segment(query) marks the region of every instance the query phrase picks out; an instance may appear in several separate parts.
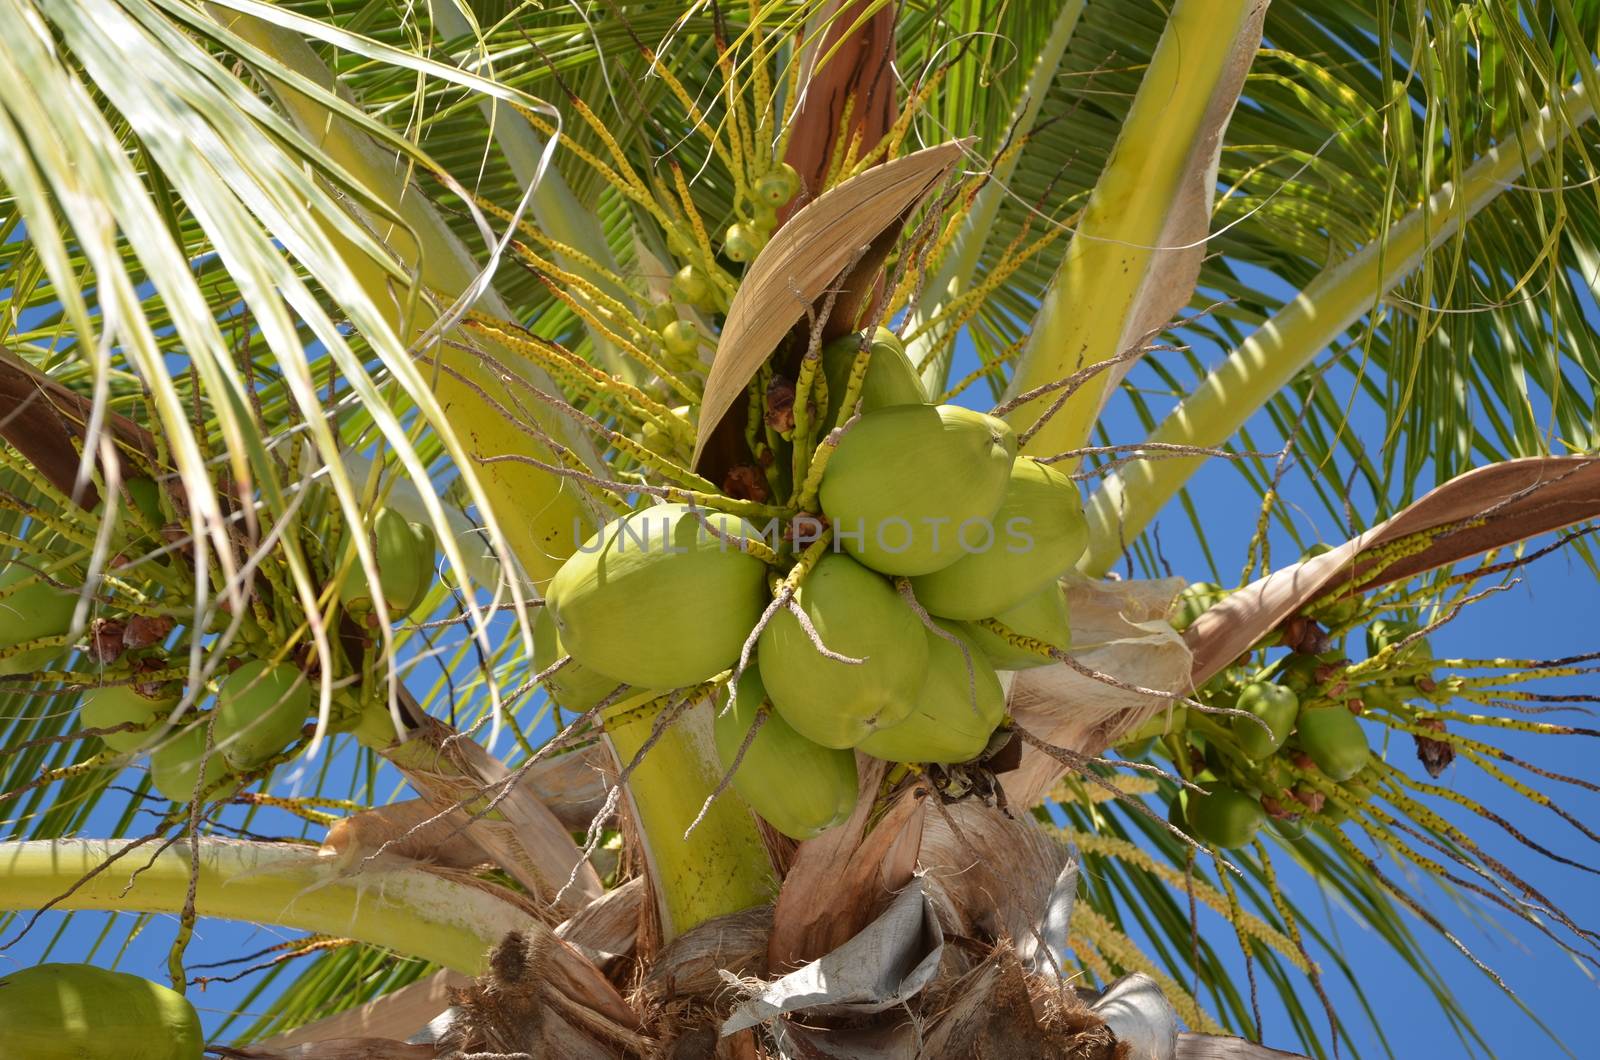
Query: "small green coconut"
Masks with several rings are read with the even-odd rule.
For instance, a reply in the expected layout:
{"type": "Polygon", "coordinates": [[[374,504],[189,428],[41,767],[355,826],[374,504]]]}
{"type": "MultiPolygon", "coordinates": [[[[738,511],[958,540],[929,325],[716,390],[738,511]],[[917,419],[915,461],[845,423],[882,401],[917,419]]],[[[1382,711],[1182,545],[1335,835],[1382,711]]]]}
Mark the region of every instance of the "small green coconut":
{"type": "Polygon", "coordinates": [[[828,650],[863,662],[849,663],[822,656],[790,610],[777,611],[759,638],[758,657],[762,681],[780,715],[801,735],[828,748],[853,748],[874,731],[900,722],[910,713],[924,678],[928,659],[928,642],[921,622],[887,580],[841,553],[826,553],[797,589],[795,600],[828,650]]]}
{"type": "Polygon", "coordinates": [[[715,534],[685,505],[668,504],[641,510],[608,525],[568,558],[547,587],[546,604],[562,644],[579,664],[637,687],[666,689],[693,685],[731,667],[768,601],[765,563],[737,547],[738,539],[759,539],[759,531],[739,517],[700,510],[715,534]]]}
{"type": "Polygon", "coordinates": [[[1004,497],[1016,451],[1016,436],[1009,426],[997,418],[955,406],[898,405],[863,414],[843,436],[824,471],[820,493],[823,510],[833,522],[836,541],[864,564],[884,574],[913,576],[931,573],[954,562],[964,554],[962,540],[977,541],[989,532],[1003,547],[1006,530],[991,522],[1004,497]]]}
{"type": "MultiPolygon", "coordinates": [[[[1066,650],[1071,644],[1069,607],[1064,585],[1051,584],[1034,593],[1014,607],[995,616],[995,620],[1014,633],[1059,650],[1066,650]]],[[[1055,659],[1015,645],[976,621],[967,624],[965,629],[995,669],[1014,671],[1055,664],[1055,659]]]]}
{"type": "Polygon", "coordinates": [[[1300,746],[1322,772],[1332,780],[1342,782],[1357,774],[1370,760],[1370,748],[1365,734],[1357,718],[1341,705],[1302,707],[1298,716],[1297,729],[1300,746]]]}
{"type": "MultiPolygon", "coordinates": [[[[1366,641],[1369,657],[1416,634],[1422,628],[1411,623],[1394,620],[1376,619],[1367,626],[1366,641]]],[[[1398,651],[1390,663],[1397,668],[1411,668],[1420,667],[1432,662],[1434,655],[1428,638],[1420,637],[1398,651]]]]}
{"type": "Polygon", "coordinates": [[[732,786],[766,821],[783,834],[797,840],[809,839],[847,820],[856,804],[859,784],[854,752],[824,747],[797,733],[770,705],[757,666],[744,670],[731,708],[724,702],[714,722],[714,737],[724,770],[731,768],[763,704],[768,711],[732,777],[732,786]]]}
{"type": "MultiPolygon", "coordinates": [[[[544,680],[544,684],[551,697],[565,709],[579,713],[586,712],[618,688],[624,682],[586,667],[574,658],[544,680]]],[[[533,666],[536,672],[544,672],[568,653],[563,645],[548,607],[536,609],[532,625],[534,644],[533,666]]]]}
{"type": "MultiPolygon", "coordinates": [[[[206,746],[206,720],[202,718],[179,733],[168,738],[150,753],[151,782],[159,793],[174,802],[187,803],[195,796],[197,778],[200,774],[200,763],[206,746]]],[[[210,789],[232,774],[220,752],[213,748],[213,752],[205,761],[205,778],[200,795],[215,798],[219,792],[210,789]]]]}
{"type": "MultiPolygon", "coordinates": [[[[869,355],[868,366],[858,396],[861,411],[865,413],[881,408],[927,402],[926,392],[898,337],[885,328],[879,327],[873,331],[867,345],[869,355]]],[[[823,374],[827,389],[828,405],[822,423],[829,428],[840,421],[841,406],[848,388],[849,379],[865,338],[864,334],[852,333],[834,340],[824,347],[822,354],[823,374]]],[[[842,417],[847,420],[851,410],[842,417]]]]}
{"type": "Polygon", "coordinates": [[[41,964],[0,977],[0,1055],[11,1060],[200,1060],[204,1050],[204,1034],[195,1007],[182,995],[165,986],[135,976],[83,964],[41,964]]]}
{"type": "Polygon", "coordinates": [[[1246,846],[1252,841],[1265,819],[1265,814],[1258,801],[1229,785],[1219,782],[1207,785],[1205,795],[1189,794],[1186,817],[1195,837],[1209,845],[1225,849],[1234,849],[1246,846]]]}
{"type": "Polygon", "coordinates": [[[999,614],[1017,606],[1058,579],[1077,562],[1087,545],[1088,533],[1077,486],[1067,476],[1028,457],[1018,457],[1012,466],[1003,500],[991,520],[993,535],[976,535],[962,543],[974,546],[948,566],[912,579],[917,600],[933,614],[954,619],[974,619],[999,614]]]}
{"type": "Polygon", "coordinates": [[[1171,625],[1180,632],[1187,630],[1202,614],[1227,594],[1219,586],[1208,582],[1195,582],[1188,585],[1178,594],[1169,613],[1171,625]]]}
{"type": "Polygon", "coordinates": [[[754,188],[756,197],[770,207],[781,207],[790,202],[799,191],[801,184],[801,178],[793,166],[786,162],[782,162],[774,169],[764,174],[756,180],[754,188]]]}
{"type": "MultiPolygon", "coordinates": [[[[0,574],[0,653],[28,642],[65,633],[68,629],[78,600],[78,594],[52,586],[35,568],[34,561],[10,560],[0,574]]],[[[39,668],[62,649],[50,647],[28,650],[0,657],[0,675],[27,673],[39,668]]]]}
{"type": "Polygon", "coordinates": [[[938,621],[939,630],[954,638],[955,642],[931,630],[925,631],[928,648],[927,672],[913,709],[903,721],[870,734],[856,746],[862,752],[888,761],[952,763],[969,761],[981,754],[1004,715],[1006,699],[996,673],[977,646],[957,623],[938,621]]]}
{"type": "MultiPolygon", "coordinates": [[[[396,509],[383,507],[373,519],[370,536],[379,577],[379,587],[391,622],[408,616],[420,606],[433,582],[436,545],[435,533],[427,524],[410,522],[396,509]]],[[[354,615],[365,616],[375,612],[374,593],[365,572],[353,556],[340,585],[340,594],[346,609],[354,615]]]]}
{"type": "Polygon", "coordinates": [[[154,744],[168,731],[164,721],[176,705],[177,699],[173,697],[154,699],[144,696],[129,686],[109,686],[89,689],[79,702],[80,718],[83,725],[90,728],[113,728],[119,725],[132,723],[145,727],[139,730],[105,733],[100,737],[109,749],[122,753],[130,753],[154,744]]]}
{"type": "Polygon", "coordinates": [[[280,753],[298,737],[311,710],[312,692],[310,684],[299,668],[289,664],[253,660],[242,665],[223,680],[217,696],[217,716],[214,732],[215,745],[231,768],[241,772],[253,770],[280,753]]]}
{"type": "Polygon", "coordinates": [[[1264,731],[1260,725],[1247,719],[1235,717],[1229,719],[1234,737],[1246,755],[1253,759],[1261,759],[1270,756],[1281,746],[1293,730],[1299,711],[1299,699],[1293,690],[1284,685],[1258,680],[1246,685],[1239,694],[1236,706],[1260,719],[1270,728],[1271,732],[1264,731]]]}

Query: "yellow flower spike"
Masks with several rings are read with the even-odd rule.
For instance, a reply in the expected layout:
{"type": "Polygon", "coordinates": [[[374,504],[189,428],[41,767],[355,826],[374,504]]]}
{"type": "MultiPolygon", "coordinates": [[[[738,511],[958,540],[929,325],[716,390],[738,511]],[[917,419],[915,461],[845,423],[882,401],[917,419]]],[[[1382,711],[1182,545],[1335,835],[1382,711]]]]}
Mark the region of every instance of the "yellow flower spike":
{"type": "Polygon", "coordinates": [[[1260,941],[1279,954],[1300,971],[1308,971],[1310,966],[1293,942],[1264,920],[1239,908],[1237,918],[1229,913],[1229,899],[1204,880],[1187,877],[1183,871],[1159,860],[1148,851],[1125,839],[1111,834],[1061,829],[1060,834],[1085,852],[1097,854],[1124,862],[1158,878],[1176,890],[1183,890],[1192,884],[1196,900],[1234,921],[1239,932],[1260,941]]]}
{"type": "Polygon", "coordinates": [[[1070,921],[1070,928],[1090,941],[1098,953],[1125,971],[1140,971],[1155,981],[1191,1030],[1206,1034],[1221,1034],[1226,1033],[1186,989],[1149,961],[1129,937],[1114,926],[1110,920],[1080,901],[1074,905],[1070,921]]]}

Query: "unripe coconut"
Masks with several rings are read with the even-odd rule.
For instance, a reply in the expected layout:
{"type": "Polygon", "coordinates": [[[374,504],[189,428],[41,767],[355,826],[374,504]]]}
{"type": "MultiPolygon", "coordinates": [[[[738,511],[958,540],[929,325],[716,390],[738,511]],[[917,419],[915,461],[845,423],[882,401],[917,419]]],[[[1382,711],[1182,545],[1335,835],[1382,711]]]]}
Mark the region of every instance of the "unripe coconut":
{"type": "MultiPolygon", "coordinates": [[[[588,668],[572,658],[565,665],[545,679],[544,685],[551,697],[564,708],[579,713],[586,712],[615,690],[624,682],[588,668]]],[[[543,672],[569,653],[563,645],[548,606],[537,609],[532,624],[534,647],[533,665],[536,672],[543,672]]]]}
{"type": "Polygon", "coordinates": [[[1220,587],[1208,582],[1195,582],[1186,586],[1178,595],[1171,608],[1169,620],[1174,629],[1180,632],[1187,630],[1201,614],[1223,598],[1226,594],[1220,587]]]}
{"type": "Polygon", "coordinates": [[[678,319],[666,326],[662,332],[663,343],[666,350],[672,355],[685,358],[693,358],[700,348],[700,332],[698,326],[691,320],[678,319]]]}
{"type": "Polygon", "coordinates": [[[646,312],[645,321],[653,331],[660,333],[679,319],[677,306],[672,301],[666,301],[651,304],[646,312]]]}
{"type": "Polygon", "coordinates": [[[851,750],[826,748],[798,734],[770,705],[757,667],[751,665],[742,674],[733,704],[720,709],[714,723],[714,738],[724,770],[731,768],[762,705],[768,703],[768,711],[733,775],[731,785],[759,815],[780,832],[796,840],[806,840],[847,820],[856,804],[859,785],[855,756],[851,750]]]}
{"type": "Polygon", "coordinates": [[[778,167],[762,176],[756,181],[754,190],[757,198],[773,207],[781,207],[791,201],[797,193],[801,185],[801,180],[797,171],[788,162],[782,162],[778,167]]]}
{"type": "Polygon", "coordinates": [[[546,603],[562,643],[578,663],[637,687],[666,689],[693,685],[731,667],[768,601],[765,563],[735,546],[738,538],[758,539],[758,530],[738,517],[700,509],[700,515],[718,532],[714,535],[686,505],[668,504],[637,511],[604,527],[564,563],[546,589],[546,603]]]}
{"type": "MultiPolygon", "coordinates": [[[[995,620],[1017,634],[1059,650],[1067,650],[1071,643],[1069,611],[1065,588],[1059,584],[1050,584],[1034,593],[1012,608],[994,616],[995,620]]],[[[1053,659],[1014,645],[977,622],[971,622],[965,629],[996,670],[1022,670],[1056,663],[1053,659]]]]}
{"type": "Polygon", "coordinates": [[[876,731],[857,744],[858,750],[888,761],[953,763],[969,761],[981,754],[1004,715],[1005,697],[997,676],[978,648],[956,623],[939,621],[938,627],[956,639],[956,644],[931,630],[924,630],[929,650],[926,674],[911,713],[900,723],[876,731]]]}
{"type": "Polygon", "coordinates": [[[1307,698],[1307,692],[1318,686],[1317,671],[1325,662],[1316,655],[1294,653],[1285,657],[1281,662],[1275,676],[1278,682],[1288,687],[1303,699],[1307,698]]]}
{"type": "MultiPolygon", "coordinates": [[[[1366,641],[1369,657],[1417,633],[1421,627],[1414,624],[1395,620],[1377,619],[1369,624],[1366,631],[1366,641]]],[[[1392,665],[1398,668],[1420,667],[1432,661],[1434,657],[1428,638],[1422,637],[1405,646],[1390,660],[1392,665]]]]}
{"type": "Polygon", "coordinates": [[[737,223],[729,227],[725,235],[723,252],[730,260],[741,263],[748,262],[754,259],[762,248],[764,241],[759,231],[752,225],[737,223]]]}
{"type": "Polygon", "coordinates": [[[1299,711],[1299,700],[1294,691],[1284,685],[1264,681],[1247,684],[1238,696],[1237,708],[1248,712],[1265,722],[1271,731],[1269,735],[1259,724],[1239,717],[1229,719],[1234,737],[1246,755],[1253,759],[1261,759],[1270,756],[1283,744],[1294,728],[1299,711]]]}
{"type": "Polygon", "coordinates": [[[1369,684],[1362,685],[1358,690],[1365,707],[1372,709],[1399,709],[1417,690],[1411,681],[1380,680],[1369,684]]]}
{"type": "MultiPolygon", "coordinates": [[[[31,560],[26,564],[13,559],[0,574],[0,651],[28,642],[65,633],[69,627],[78,599],[77,593],[55,587],[33,568],[31,560]]],[[[0,675],[32,672],[41,666],[62,649],[56,648],[38,648],[0,658],[0,675]]]]}
{"type": "Polygon", "coordinates": [[[310,683],[298,668],[289,664],[254,660],[244,664],[222,681],[217,698],[217,718],[214,731],[215,745],[231,768],[243,772],[257,768],[292,744],[300,732],[311,709],[312,696],[310,683]]]}
{"type": "MultiPolygon", "coordinates": [[[[647,450],[662,455],[671,455],[678,449],[678,442],[653,420],[646,419],[639,434],[639,441],[647,450]]],[[[670,410],[674,416],[692,427],[690,419],[690,405],[679,405],[670,410]]]]}
{"type": "Polygon", "coordinates": [[[1019,457],[1013,464],[1001,505],[990,519],[974,538],[968,539],[958,531],[959,558],[944,568],[912,579],[917,600],[932,614],[955,619],[975,619],[1005,612],[1051,584],[1076,563],[1087,545],[1088,531],[1077,486],[1065,475],[1028,457],[1019,457]]]}
{"type": "Polygon", "coordinates": [[[1186,817],[1194,836],[1209,845],[1226,849],[1240,848],[1250,844],[1266,817],[1258,801],[1225,783],[1208,784],[1205,795],[1188,794],[1186,817]]]}
{"type": "Polygon", "coordinates": [[[852,748],[875,730],[898,723],[911,712],[928,662],[928,642],[921,622],[888,581],[840,553],[826,553],[800,585],[794,597],[829,651],[864,661],[854,664],[823,657],[789,609],[778,610],[759,638],[758,657],[763,684],[782,717],[803,736],[828,748],[852,748]]]}
{"type": "Polygon", "coordinates": [[[716,303],[713,283],[703,270],[693,265],[685,265],[674,275],[669,287],[674,299],[703,310],[709,310],[715,308],[716,303]]]}
{"type": "MultiPolygon", "coordinates": [[[[880,408],[927,402],[926,392],[898,337],[884,327],[874,329],[868,341],[868,366],[858,394],[860,409],[864,413],[880,408]]],[[[852,333],[829,342],[822,351],[822,368],[828,395],[828,404],[823,423],[830,426],[839,421],[841,408],[856,359],[861,351],[862,334],[852,333]]]]}
{"type": "MultiPolygon", "coordinates": [[[[427,524],[410,522],[396,509],[385,507],[379,510],[372,523],[370,542],[374,548],[380,588],[391,620],[404,618],[421,605],[433,581],[436,540],[432,528],[427,524]]],[[[374,611],[373,593],[364,570],[353,556],[341,584],[341,597],[347,610],[356,615],[366,615],[374,611]]]]}
{"type": "Polygon", "coordinates": [[[0,1056],[17,1060],[201,1060],[205,1038],[197,1012],[184,996],[165,986],[135,976],[83,964],[42,964],[0,977],[0,1056]]]}
{"type": "Polygon", "coordinates": [[[958,530],[989,527],[1002,543],[1007,529],[991,522],[1004,497],[1016,449],[1016,435],[1003,420],[957,406],[899,405],[866,413],[845,433],[824,471],[820,493],[822,508],[833,522],[836,540],[865,565],[888,575],[922,575],[948,566],[963,555],[958,530]]]}
{"type": "Polygon", "coordinates": [[[128,686],[109,686],[87,690],[79,704],[81,724],[90,728],[109,728],[128,723],[143,725],[144,729],[102,734],[101,739],[112,750],[123,753],[130,753],[155,743],[168,731],[163,722],[178,702],[176,698],[150,699],[128,686]]]}
{"type": "MultiPolygon", "coordinates": [[[[206,743],[206,721],[202,719],[153,749],[150,755],[150,771],[153,785],[160,794],[174,802],[187,803],[194,797],[202,758],[206,743]]],[[[202,797],[215,785],[232,774],[220,752],[214,751],[205,761],[204,783],[200,785],[202,797]]]]}
{"type": "Polygon", "coordinates": [[[1301,708],[1297,725],[1300,746],[1322,772],[1332,780],[1342,782],[1357,774],[1367,763],[1370,757],[1370,749],[1364,732],[1357,718],[1341,705],[1301,708]]]}

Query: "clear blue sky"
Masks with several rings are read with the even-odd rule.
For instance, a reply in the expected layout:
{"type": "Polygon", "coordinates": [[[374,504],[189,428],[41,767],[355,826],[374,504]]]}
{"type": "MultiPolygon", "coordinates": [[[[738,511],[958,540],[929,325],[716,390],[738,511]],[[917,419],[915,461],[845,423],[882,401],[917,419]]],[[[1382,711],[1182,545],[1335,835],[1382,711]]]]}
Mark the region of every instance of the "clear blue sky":
{"type": "MultiPolygon", "coordinates": [[[[1522,584],[1477,606],[1434,638],[1439,657],[1531,656],[1547,658],[1595,649],[1592,616],[1600,611],[1600,587],[1581,561],[1564,554],[1550,557],[1522,573],[1522,584]]],[[[1593,1055],[1588,1005],[1599,999],[1592,978],[1530,928],[1509,924],[1502,915],[1489,922],[1457,909],[1436,889],[1424,889],[1430,907],[1529,1002],[1579,1056],[1593,1055]]],[[[1328,905],[1316,881],[1286,873],[1290,894],[1305,909],[1322,909],[1378,1008],[1398,1057],[1468,1056],[1436,1011],[1426,990],[1364,927],[1342,910],[1328,905]]],[[[0,972],[43,959],[82,960],[97,946],[96,960],[105,963],[121,950],[120,967],[162,980],[173,920],[50,915],[19,945],[0,955],[0,972]]],[[[1532,1060],[1563,1055],[1492,984],[1421,923],[1412,923],[1440,971],[1476,1018],[1494,1056],[1532,1060]]],[[[1225,579],[1235,578],[1256,517],[1256,497],[1232,466],[1215,461],[1192,482],[1192,495],[1225,579]]],[[[1495,806],[1533,839],[1582,860],[1600,862],[1588,840],[1553,815],[1511,798],[1468,765],[1458,762],[1441,782],[1495,806]]],[[[1584,874],[1543,861],[1479,821],[1470,831],[1582,921],[1595,886],[1584,874]]],[[[216,960],[262,949],[288,936],[274,928],[203,921],[189,954],[192,962],[216,960]]],[[[1592,743],[1582,738],[1539,738],[1507,734],[1501,745],[1550,768],[1594,778],[1592,743]]],[[[1163,553],[1175,572],[1193,579],[1212,577],[1187,519],[1175,509],[1161,522],[1163,553]]],[[[1299,468],[1285,482],[1285,500],[1307,536],[1338,542],[1344,536],[1325,519],[1299,468]]],[[[194,996],[212,1028],[232,1013],[259,1009],[245,1000],[254,980],[218,985],[194,996]]],[[[1383,1055],[1355,1005],[1334,983],[1334,999],[1367,1056],[1383,1055]]],[[[1264,1005],[1266,1040],[1286,1047],[1294,1043],[1287,1020],[1267,999],[1264,1005]]],[[[1110,414],[1111,433],[1117,441],[1135,441],[1144,435],[1126,408],[1119,405],[1110,414]]],[[[1568,810],[1591,817],[1593,795],[1555,788],[1568,810]]],[[[1356,418],[1352,428],[1376,446],[1380,417],[1370,408],[1356,418]]],[[[1237,954],[1230,931],[1209,919],[1204,926],[1223,954],[1237,954]]],[[[1278,562],[1292,559],[1297,550],[1277,530],[1278,562]]],[[[1580,680],[1542,689],[1597,691],[1580,680]]],[[[1152,372],[1136,372],[1136,383],[1160,388],[1152,372]]],[[[963,351],[955,376],[970,367],[970,351],[963,351]]],[[[1259,416],[1257,441],[1273,435],[1259,416]]],[[[291,777],[281,776],[274,790],[291,791],[291,777]]],[[[336,756],[334,768],[348,768],[352,755],[336,756]]],[[[1409,763],[1408,744],[1390,750],[1409,763]]],[[[983,405],[981,392],[973,391],[969,403],[983,405]]],[[[1390,863],[1391,874],[1404,878],[1403,869],[1390,863]]],[[[392,775],[377,790],[391,791],[392,775]]],[[[109,813],[95,827],[110,828],[109,813]]],[[[1213,362],[1221,351],[1201,351],[1213,362]]],[[[282,825],[275,816],[263,830],[282,825]]]]}

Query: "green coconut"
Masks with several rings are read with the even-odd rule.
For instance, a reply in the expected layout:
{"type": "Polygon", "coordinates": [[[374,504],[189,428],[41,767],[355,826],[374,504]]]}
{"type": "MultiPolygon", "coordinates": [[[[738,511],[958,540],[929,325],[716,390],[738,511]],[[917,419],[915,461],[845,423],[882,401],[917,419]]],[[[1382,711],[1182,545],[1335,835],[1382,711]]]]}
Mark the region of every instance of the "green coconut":
{"type": "Polygon", "coordinates": [[[1285,741],[1293,730],[1299,711],[1299,698],[1293,690],[1284,685],[1264,681],[1247,684],[1239,694],[1236,708],[1246,711],[1258,718],[1270,728],[1270,734],[1262,729],[1261,725],[1248,719],[1236,717],[1229,719],[1234,737],[1246,755],[1253,759],[1266,758],[1275,752],[1285,741]]]}
{"type": "Polygon", "coordinates": [[[795,600],[828,650],[863,662],[849,663],[822,656],[789,609],[778,610],[759,638],[758,659],[763,683],[780,715],[800,734],[828,748],[852,748],[876,730],[898,723],[911,712],[928,663],[928,642],[921,621],[887,580],[840,553],[826,553],[797,589],[795,600]]]}
{"type": "Polygon", "coordinates": [[[1367,708],[1395,710],[1399,708],[1412,696],[1418,692],[1411,681],[1379,680],[1359,687],[1360,697],[1367,708]]]}
{"type": "Polygon", "coordinates": [[[1209,845],[1225,849],[1243,848],[1252,841],[1265,819],[1265,815],[1258,801],[1229,785],[1220,782],[1207,785],[1205,795],[1188,794],[1186,811],[1187,820],[1195,837],[1209,845]]]}
{"type": "Polygon", "coordinates": [[[827,389],[828,405],[822,422],[830,427],[839,421],[842,402],[846,394],[851,373],[864,341],[868,342],[869,356],[868,365],[858,396],[862,413],[892,406],[927,403],[926,392],[898,337],[880,326],[868,338],[860,333],[848,334],[830,342],[822,351],[822,367],[827,389]]]}
{"type": "MultiPolygon", "coordinates": [[[[586,712],[616,690],[623,682],[593,670],[572,659],[544,680],[544,684],[550,696],[564,708],[579,713],[586,712]]],[[[536,672],[544,672],[569,653],[563,645],[548,607],[536,609],[532,625],[534,644],[533,666],[536,672]]]]}
{"type": "MultiPolygon", "coordinates": [[[[370,541],[374,548],[380,588],[390,619],[397,620],[408,616],[422,603],[433,581],[436,544],[434,532],[427,524],[410,522],[397,510],[386,507],[380,509],[372,522],[370,541]]],[[[340,591],[346,609],[357,615],[366,615],[374,611],[374,593],[363,568],[353,558],[346,570],[340,591]]]]}
{"type": "Polygon", "coordinates": [[[16,1060],[200,1060],[204,1050],[204,1035],[196,1009],[184,996],[165,986],[135,976],[83,964],[41,964],[0,977],[0,1056],[16,1060]]]}
{"type": "MultiPolygon", "coordinates": [[[[1059,584],[1051,584],[1037,591],[1012,608],[994,616],[995,620],[1016,634],[1041,642],[1053,648],[1066,650],[1071,643],[1069,609],[1065,588],[1059,584]]],[[[971,622],[965,630],[996,670],[1021,670],[1055,663],[1051,658],[1014,645],[978,622],[971,622]]]]}
{"type": "Polygon", "coordinates": [[[782,162],[774,169],[764,174],[756,180],[754,190],[757,198],[770,207],[781,207],[791,201],[801,188],[801,178],[793,166],[786,162],[782,162]]]}
{"type": "Polygon", "coordinates": [[[925,630],[928,660],[926,674],[911,713],[898,724],[875,731],[856,746],[873,757],[899,762],[963,763],[980,755],[1006,712],[1004,694],[995,671],[977,646],[956,623],[938,621],[940,629],[956,639],[956,644],[931,630],[925,630]]]}
{"type": "Polygon", "coordinates": [[[1028,457],[1019,457],[1012,466],[1003,500],[987,525],[993,528],[992,535],[977,533],[962,539],[963,553],[950,565],[912,579],[917,600],[934,615],[956,619],[975,619],[1005,612],[1054,582],[1078,561],[1088,543],[1087,527],[1077,486],[1065,475],[1028,457]]]}
{"type": "Polygon", "coordinates": [[[822,508],[833,522],[836,541],[865,565],[890,575],[922,575],[946,567],[964,555],[960,537],[977,538],[989,527],[999,541],[1006,531],[991,522],[1005,495],[1017,445],[1014,431],[1000,419],[955,406],[899,405],[864,414],[842,437],[824,472],[820,493],[822,508]]]}
{"type": "Polygon", "coordinates": [[[1299,713],[1297,728],[1300,746],[1322,772],[1332,780],[1342,782],[1357,774],[1369,762],[1370,750],[1366,736],[1358,720],[1342,705],[1303,707],[1299,713]]]}
{"type": "Polygon", "coordinates": [[[761,817],[785,835],[798,840],[809,839],[847,820],[856,804],[859,785],[855,756],[851,750],[827,748],[804,737],[772,710],[757,667],[751,665],[743,673],[731,708],[724,703],[714,722],[715,743],[724,769],[731,769],[762,704],[770,705],[766,715],[731,779],[732,786],[761,817]]]}
{"type": "Polygon", "coordinates": [[[1219,586],[1208,582],[1195,582],[1186,586],[1177,596],[1169,613],[1171,625],[1180,632],[1187,630],[1201,614],[1223,598],[1227,594],[1219,586]]]}
{"type": "MultiPolygon", "coordinates": [[[[1395,620],[1378,619],[1368,624],[1366,632],[1366,641],[1369,658],[1417,633],[1422,628],[1414,624],[1395,620]]],[[[1391,665],[1400,668],[1422,667],[1434,659],[1431,645],[1427,637],[1421,637],[1399,650],[1391,661],[1391,665]]]]}
{"type": "MultiPolygon", "coordinates": [[[[655,421],[646,419],[640,431],[639,442],[648,450],[659,455],[671,457],[679,454],[679,444],[676,438],[655,421]]],[[[691,409],[686,404],[670,409],[673,415],[692,430],[691,409]]]]}
{"type": "MultiPolygon", "coordinates": [[[[0,653],[31,641],[63,634],[68,630],[78,599],[77,593],[52,586],[30,563],[11,560],[0,574],[0,653]]],[[[0,675],[26,673],[37,669],[59,652],[61,648],[49,647],[28,650],[0,657],[0,675]]]]}
{"type": "MultiPolygon", "coordinates": [[[[206,722],[202,719],[186,729],[167,739],[150,753],[151,782],[159,793],[174,802],[187,803],[194,797],[206,740],[206,722]]],[[[212,755],[205,759],[205,779],[201,787],[202,796],[232,773],[222,756],[214,747],[212,755]]],[[[218,792],[209,792],[214,797],[218,792]]]]}
{"type": "Polygon", "coordinates": [[[311,709],[312,693],[310,683],[298,668],[289,664],[254,660],[244,664],[223,679],[217,698],[217,717],[214,733],[215,745],[231,768],[241,772],[253,770],[280,753],[298,737],[311,709]]]}
{"type": "Polygon", "coordinates": [[[685,505],[667,504],[638,511],[605,527],[565,562],[547,587],[546,602],[561,642],[579,664],[641,688],[673,688],[693,685],[731,667],[768,601],[765,563],[736,547],[737,539],[758,539],[758,530],[739,517],[700,510],[715,534],[685,505]]]}
{"type": "Polygon", "coordinates": [[[89,689],[79,702],[81,724],[90,728],[110,728],[129,723],[141,725],[142,729],[102,734],[101,739],[111,750],[129,754],[155,743],[168,731],[165,720],[177,703],[175,696],[155,699],[144,696],[129,686],[109,686],[89,689]]]}

